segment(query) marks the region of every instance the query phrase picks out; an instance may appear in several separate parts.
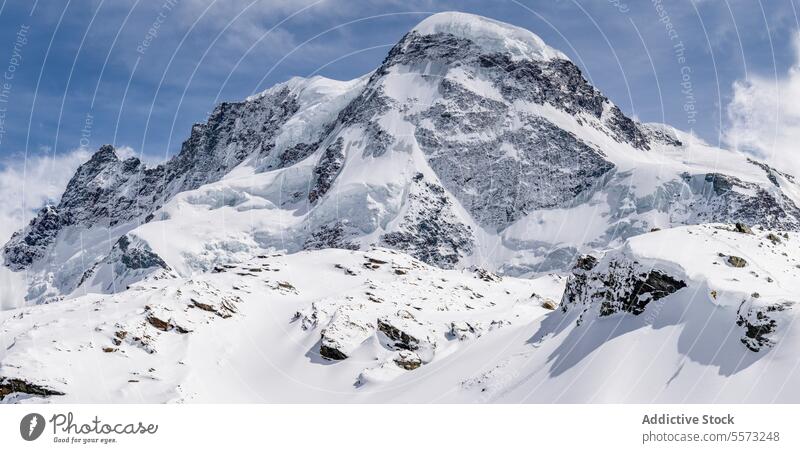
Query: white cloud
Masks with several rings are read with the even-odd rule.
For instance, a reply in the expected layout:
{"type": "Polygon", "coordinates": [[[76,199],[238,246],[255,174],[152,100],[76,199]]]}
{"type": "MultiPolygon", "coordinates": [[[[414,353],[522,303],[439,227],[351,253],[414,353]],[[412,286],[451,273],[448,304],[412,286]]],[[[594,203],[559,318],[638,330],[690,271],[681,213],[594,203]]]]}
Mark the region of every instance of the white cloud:
{"type": "Polygon", "coordinates": [[[41,154],[31,156],[13,155],[0,162],[0,243],[4,243],[12,233],[27,224],[38,209],[48,203],[57,203],[64,189],[77,167],[92,155],[88,149],[78,149],[68,153],[59,155],[41,154]]]}
{"type": "Polygon", "coordinates": [[[17,308],[24,306],[24,299],[27,289],[24,273],[18,272],[13,272],[3,265],[0,269],[0,311],[17,308]]]}
{"type": "Polygon", "coordinates": [[[724,135],[726,143],[731,147],[750,152],[784,170],[800,176],[800,105],[800,33],[794,37],[795,55],[795,63],[785,75],[769,77],[759,76],[734,83],[733,90],[733,98],[727,109],[729,125],[724,135]]]}

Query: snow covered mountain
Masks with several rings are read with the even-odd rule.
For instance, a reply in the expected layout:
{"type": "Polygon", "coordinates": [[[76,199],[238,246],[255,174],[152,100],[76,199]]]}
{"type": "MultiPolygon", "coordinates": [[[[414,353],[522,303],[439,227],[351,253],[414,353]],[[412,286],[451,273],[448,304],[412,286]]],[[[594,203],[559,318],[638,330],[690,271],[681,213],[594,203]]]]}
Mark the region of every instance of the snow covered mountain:
{"type": "Polygon", "coordinates": [[[45,207],[26,229],[16,234],[4,248],[5,265],[16,271],[25,269],[31,281],[28,301],[41,302],[71,294],[83,284],[110,293],[137,279],[142,270],[121,265],[118,239],[126,233],[135,253],[156,254],[164,260],[144,260],[182,274],[207,270],[220,259],[241,258],[277,250],[288,252],[326,247],[361,248],[377,245],[402,250],[433,265],[449,268],[476,264],[513,275],[568,269],[581,253],[618,244],[625,238],[658,228],[707,222],[741,222],[791,230],[800,227],[797,199],[800,189],[792,177],[737,153],[710,147],[665,126],[637,124],[587,82],[573,63],[528,31],[463,13],[434,14],[405,35],[374,73],[351,82],[296,78],[240,103],[222,103],[204,124],[196,125],[178,155],[159,167],[146,169],[137,159],[118,160],[111,146],[104,146],[77,171],[58,205],[45,207]],[[196,221],[211,215],[223,224],[196,221]],[[177,235],[199,239],[178,243],[177,235]]]}
{"type": "MultiPolygon", "coordinates": [[[[671,401],[690,385],[732,383],[716,397],[734,402],[754,376],[764,376],[769,385],[796,374],[789,358],[799,346],[792,328],[800,190],[795,178],[738,152],[716,148],[667,126],[634,122],[583,77],[578,67],[529,31],[477,16],[444,12],[425,19],[399,42],[375,71],[351,82],[295,78],[241,102],[220,104],[204,124],[195,125],[178,155],[152,169],[133,158],[121,160],[107,144],[76,172],[57,206],[47,206],[3,247],[4,265],[28,279],[27,305],[58,302],[1,312],[0,397],[65,393],[62,400],[85,401],[310,400],[671,401]],[[655,367],[638,367],[657,353],[666,358],[655,367]],[[231,388],[236,377],[224,365],[235,367],[246,388],[231,388]],[[107,373],[102,393],[95,390],[101,373],[107,373]],[[637,366],[618,364],[621,351],[637,366]],[[103,369],[74,368],[90,361],[103,369]],[[658,394],[654,387],[679,382],[658,394]],[[265,362],[250,366],[255,353],[265,362]]],[[[776,387],[748,393],[755,400],[800,399],[797,390],[776,387]]],[[[709,395],[690,389],[688,400],[707,400],[709,395]]]]}

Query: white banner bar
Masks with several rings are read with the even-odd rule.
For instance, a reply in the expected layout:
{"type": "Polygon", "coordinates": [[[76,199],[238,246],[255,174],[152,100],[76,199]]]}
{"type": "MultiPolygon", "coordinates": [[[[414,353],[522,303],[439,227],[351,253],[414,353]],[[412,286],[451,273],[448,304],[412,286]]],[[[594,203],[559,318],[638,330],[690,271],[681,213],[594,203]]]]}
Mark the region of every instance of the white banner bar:
{"type": "Polygon", "coordinates": [[[363,451],[367,448],[376,448],[383,453],[416,451],[501,452],[529,452],[557,448],[561,451],[652,451],[700,451],[722,448],[726,451],[798,451],[798,405],[729,406],[725,405],[656,406],[644,405],[237,405],[17,405],[0,407],[0,452],[52,451],[127,451],[140,453],[146,451],[188,451],[193,448],[226,451],[363,451]]]}

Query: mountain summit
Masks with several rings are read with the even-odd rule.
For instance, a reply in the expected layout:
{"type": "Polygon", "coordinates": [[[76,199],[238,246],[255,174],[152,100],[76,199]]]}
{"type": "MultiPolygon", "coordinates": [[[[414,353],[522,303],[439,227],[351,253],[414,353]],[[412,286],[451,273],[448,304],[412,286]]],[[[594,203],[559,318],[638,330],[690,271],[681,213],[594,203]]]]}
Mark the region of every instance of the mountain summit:
{"type": "Polygon", "coordinates": [[[456,38],[468,40],[481,48],[484,53],[500,53],[509,55],[516,59],[539,60],[547,61],[555,59],[568,60],[567,56],[546,44],[541,38],[528,30],[484,17],[460,12],[445,12],[431,15],[412,29],[412,33],[424,36],[429,35],[449,35],[456,38]]]}

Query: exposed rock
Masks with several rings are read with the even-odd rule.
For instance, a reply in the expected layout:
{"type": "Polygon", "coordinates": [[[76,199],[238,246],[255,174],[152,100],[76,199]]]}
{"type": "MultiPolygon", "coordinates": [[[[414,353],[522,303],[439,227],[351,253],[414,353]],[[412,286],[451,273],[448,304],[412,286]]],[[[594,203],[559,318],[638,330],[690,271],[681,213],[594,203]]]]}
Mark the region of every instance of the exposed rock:
{"type": "Polygon", "coordinates": [[[414,350],[419,347],[420,340],[406,332],[395,326],[389,319],[384,318],[377,321],[378,330],[384,333],[389,338],[395,341],[395,346],[403,349],[414,350]]]}
{"type": "Polygon", "coordinates": [[[477,278],[487,282],[497,282],[502,281],[502,277],[498,275],[483,268],[477,267],[474,272],[477,278]]]}
{"type": "Polygon", "coordinates": [[[4,246],[3,251],[6,265],[13,270],[21,270],[26,268],[32,263],[44,257],[49,246],[54,240],[61,228],[69,223],[68,219],[60,214],[57,208],[53,206],[45,206],[30,223],[26,229],[14,233],[8,243],[4,246]]]}
{"type": "Polygon", "coordinates": [[[191,306],[195,307],[204,311],[211,312],[222,318],[229,318],[237,312],[236,304],[241,302],[241,299],[237,296],[230,297],[228,296],[219,296],[217,303],[203,303],[194,298],[190,298],[191,306]]]}
{"type": "Polygon", "coordinates": [[[774,315],[779,312],[782,312],[791,308],[795,304],[792,302],[785,301],[762,306],[753,305],[743,302],[738,311],[737,325],[745,328],[745,334],[740,340],[747,348],[754,352],[758,352],[765,348],[773,347],[775,343],[772,337],[778,327],[778,323],[774,315]]]}
{"type": "Polygon", "coordinates": [[[684,145],[682,141],[677,136],[674,129],[667,125],[650,123],[648,124],[640,124],[639,127],[644,133],[651,143],[658,143],[669,146],[679,147],[684,145]]]}
{"type": "Polygon", "coordinates": [[[422,175],[418,174],[414,179],[411,192],[408,196],[410,206],[397,231],[384,234],[380,237],[381,244],[404,251],[424,262],[445,268],[453,268],[462,257],[471,253],[474,245],[473,233],[470,228],[459,221],[453,212],[452,204],[440,186],[424,181],[422,175]]]}
{"type": "Polygon", "coordinates": [[[412,351],[402,350],[397,352],[397,356],[393,360],[396,365],[406,370],[413,370],[418,368],[422,365],[422,361],[418,355],[412,351]]]}
{"type": "Polygon", "coordinates": [[[297,292],[296,288],[290,283],[285,281],[279,281],[276,286],[282,290],[293,292],[297,292]]]}
{"type": "Polygon", "coordinates": [[[166,163],[153,168],[147,168],[135,157],[120,161],[112,145],[102,145],[89,161],[79,167],[67,186],[57,207],[47,206],[31,222],[28,227],[14,235],[4,249],[5,263],[14,270],[24,269],[44,255],[59,233],[65,226],[106,224],[112,226],[149,216],[177,193],[197,188],[204,184],[218,180],[252,153],[272,149],[278,128],[298,110],[296,95],[287,87],[279,88],[258,98],[242,102],[219,104],[209,117],[206,123],[193,125],[189,139],[183,143],[180,152],[166,163]]]}
{"type": "Polygon", "coordinates": [[[336,269],[342,269],[345,274],[346,275],[353,276],[357,275],[357,273],[347,267],[340,264],[336,264],[334,267],[338,268],[336,269]]]}
{"type": "Polygon", "coordinates": [[[345,155],[343,148],[343,139],[340,137],[333,143],[326,148],[318,164],[314,169],[315,181],[312,188],[309,193],[308,197],[310,202],[314,203],[326,193],[332,185],[334,180],[343,166],[345,155]]]}
{"type": "Polygon", "coordinates": [[[581,306],[587,311],[591,306],[596,306],[600,316],[608,316],[622,311],[636,315],[642,314],[649,303],[667,296],[685,287],[686,283],[661,271],[643,266],[636,262],[614,259],[602,268],[595,266],[594,271],[585,271],[579,268],[568,280],[564,295],[561,302],[562,310],[567,311],[570,307],[581,306]]]}
{"type": "Polygon", "coordinates": [[[170,267],[155,253],[145,247],[139,247],[135,248],[131,247],[130,239],[126,236],[121,236],[116,245],[120,252],[119,261],[130,269],[146,269],[155,267],[159,267],[169,271],[170,267]]]}
{"type": "Polygon", "coordinates": [[[462,321],[457,322],[451,322],[448,334],[450,337],[455,338],[461,341],[480,337],[483,333],[483,327],[479,324],[462,321]]]}
{"type": "Polygon", "coordinates": [[[151,315],[146,318],[147,322],[157,329],[162,331],[166,331],[171,330],[174,326],[169,322],[161,319],[153,315],[151,315]]]}
{"type": "Polygon", "coordinates": [[[497,134],[494,123],[506,122],[504,110],[498,111],[488,124],[482,127],[487,135],[497,135],[493,141],[459,140],[453,138],[472,131],[464,130],[464,124],[473,110],[490,108],[486,99],[473,101],[479,105],[466,107],[466,118],[461,118],[461,109],[454,107],[447,108],[439,104],[421,116],[416,133],[417,141],[428,156],[429,161],[446,189],[456,197],[480,225],[501,229],[535,209],[564,207],[580,194],[595,186],[615,166],[604,159],[600,152],[584,143],[575,136],[540,117],[527,117],[523,127],[497,134]],[[435,128],[427,129],[421,125],[424,118],[432,121],[435,128]],[[505,183],[497,184],[498,179],[505,183]]]}
{"type": "Polygon", "coordinates": [[[583,255],[577,259],[576,263],[574,268],[586,271],[590,271],[597,265],[598,261],[596,257],[589,255],[583,255]]]}
{"type": "Polygon", "coordinates": [[[751,234],[752,230],[747,224],[757,224],[769,229],[790,230],[800,230],[800,210],[786,194],[765,188],[757,184],[743,181],[735,177],[718,173],[691,175],[684,173],[683,177],[694,197],[687,207],[694,212],[686,223],[735,223],[735,230],[744,234],[751,234]]]}
{"type": "Polygon", "coordinates": [[[303,249],[310,250],[328,248],[336,248],[353,250],[357,250],[361,247],[358,242],[349,240],[349,238],[357,236],[357,231],[349,227],[346,220],[334,222],[330,224],[320,226],[317,230],[313,232],[304,244],[303,249]]]}
{"type": "Polygon", "coordinates": [[[777,177],[782,177],[790,182],[794,183],[796,178],[792,175],[785,173],[781,172],[770,166],[762,162],[759,162],[752,159],[748,158],[748,162],[764,170],[767,175],[767,177],[774,186],[781,187],[777,177]]]}
{"type": "Polygon", "coordinates": [[[325,358],[333,360],[344,360],[375,331],[375,325],[364,316],[362,305],[342,305],[335,309],[330,321],[321,333],[320,350],[320,355],[325,358]]]}
{"type": "Polygon", "coordinates": [[[374,257],[366,256],[367,262],[371,265],[376,265],[380,266],[389,262],[381,259],[379,259],[374,257]]]}
{"type": "Polygon", "coordinates": [[[554,301],[551,299],[545,299],[541,302],[541,306],[546,309],[551,310],[556,310],[558,307],[558,303],[554,301]]]}
{"type": "Polygon", "coordinates": [[[728,265],[729,264],[734,267],[738,268],[742,268],[746,266],[747,266],[747,261],[743,258],[737,256],[731,255],[727,258],[728,265]]]}
{"type": "Polygon", "coordinates": [[[320,355],[325,358],[331,360],[344,360],[348,358],[348,356],[334,346],[329,344],[323,343],[320,346],[320,355]]]}
{"type": "Polygon", "coordinates": [[[47,387],[31,383],[21,379],[13,378],[7,378],[0,376],[0,402],[7,396],[14,393],[20,393],[29,395],[44,396],[60,396],[65,394],[47,387]]]}

